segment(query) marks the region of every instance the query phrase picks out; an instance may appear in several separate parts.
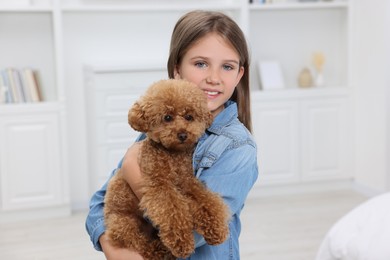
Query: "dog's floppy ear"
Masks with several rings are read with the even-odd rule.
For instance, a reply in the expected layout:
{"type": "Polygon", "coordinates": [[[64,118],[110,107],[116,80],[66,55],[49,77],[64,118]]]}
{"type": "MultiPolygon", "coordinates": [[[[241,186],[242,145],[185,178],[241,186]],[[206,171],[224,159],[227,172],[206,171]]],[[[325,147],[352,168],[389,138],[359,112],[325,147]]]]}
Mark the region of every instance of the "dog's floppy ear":
{"type": "Polygon", "coordinates": [[[144,133],[148,131],[148,124],[142,104],[141,105],[138,101],[133,104],[133,105],[129,111],[128,116],[128,122],[133,129],[140,132],[144,132],[144,133]]]}

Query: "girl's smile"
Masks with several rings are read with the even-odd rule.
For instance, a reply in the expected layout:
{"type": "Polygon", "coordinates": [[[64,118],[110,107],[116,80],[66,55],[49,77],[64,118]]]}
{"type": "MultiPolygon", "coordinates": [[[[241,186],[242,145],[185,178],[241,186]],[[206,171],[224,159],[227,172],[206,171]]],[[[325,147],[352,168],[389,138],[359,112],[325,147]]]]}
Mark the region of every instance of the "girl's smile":
{"type": "Polygon", "coordinates": [[[217,95],[221,92],[215,91],[210,91],[206,90],[204,91],[208,98],[209,99],[213,99],[217,97],[217,95]]]}

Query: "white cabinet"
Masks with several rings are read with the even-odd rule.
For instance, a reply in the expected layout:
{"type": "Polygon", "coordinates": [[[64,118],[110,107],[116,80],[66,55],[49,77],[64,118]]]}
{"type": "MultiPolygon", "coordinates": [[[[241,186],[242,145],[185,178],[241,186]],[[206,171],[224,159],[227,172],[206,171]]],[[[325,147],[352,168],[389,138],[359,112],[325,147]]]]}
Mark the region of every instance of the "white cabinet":
{"type": "Polygon", "coordinates": [[[298,151],[300,150],[299,137],[298,104],[294,101],[282,101],[258,102],[255,98],[252,106],[254,134],[258,147],[258,154],[261,183],[274,182],[293,182],[299,180],[299,155],[298,151]]]}
{"type": "Polygon", "coordinates": [[[60,131],[60,121],[58,115],[58,105],[51,103],[36,105],[25,104],[6,107],[6,106],[1,107],[0,114],[0,203],[0,221],[9,221],[15,218],[22,218],[31,217],[27,210],[35,211],[45,210],[47,215],[61,215],[69,213],[69,204],[67,186],[67,181],[65,175],[62,158],[60,131]]]}
{"type": "Polygon", "coordinates": [[[347,110],[348,98],[330,98],[328,99],[320,99],[306,100],[301,102],[300,113],[302,118],[301,125],[301,129],[302,149],[301,153],[302,173],[302,181],[308,181],[326,179],[338,179],[351,177],[351,172],[347,171],[350,160],[349,156],[352,152],[349,141],[351,132],[350,125],[348,121],[347,110]]]}
{"type": "Polygon", "coordinates": [[[306,2],[288,1],[282,4],[249,4],[247,21],[249,41],[252,52],[251,82],[253,91],[252,104],[255,137],[258,143],[258,152],[260,175],[257,185],[298,184],[328,181],[347,180],[354,176],[351,168],[353,151],[352,114],[350,99],[351,93],[350,81],[351,9],[351,1],[314,1],[306,2]],[[262,88],[257,66],[260,61],[274,61],[279,62],[285,85],[284,89],[273,91],[258,91],[262,88]],[[324,87],[298,88],[298,77],[303,68],[309,68],[314,79],[317,75],[313,65],[313,53],[321,52],[325,58],[323,71],[324,87]]]}
{"type": "Polygon", "coordinates": [[[252,106],[254,134],[258,145],[258,155],[261,181],[258,185],[297,183],[304,183],[323,180],[334,180],[347,179],[352,177],[350,169],[352,148],[351,143],[352,138],[348,113],[349,98],[346,91],[334,89],[330,90],[319,90],[313,89],[306,93],[298,90],[284,92],[282,96],[277,93],[266,94],[261,92],[254,92],[252,106]]]}
{"type": "Polygon", "coordinates": [[[0,173],[2,197],[1,198],[3,210],[8,210],[25,208],[54,205],[61,200],[61,191],[59,175],[54,173],[61,171],[60,163],[59,159],[60,155],[60,145],[58,136],[59,128],[59,123],[54,110],[52,113],[46,111],[40,112],[33,112],[27,108],[25,109],[21,108],[19,114],[14,111],[9,114],[2,117],[0,123],[1,153],[0,162],[1,168],[0,173]]]}
{"type": "Polygon", "coordinates": [[[0,222],[26,218],[35,218],[70,214],[70,208],[67,175],[67,151],[65,99],[62,76],[62,69],[61,32],[57,30],[60,25],[60,16],[57,11],[58,1],[37,0],[39,1],[0,1],[0,57],[0,69],[12,68],[21,69],[28,67],[37,70],[43,98],[43,102],[35,103],[12,103],[0,104],[0,222]]]}

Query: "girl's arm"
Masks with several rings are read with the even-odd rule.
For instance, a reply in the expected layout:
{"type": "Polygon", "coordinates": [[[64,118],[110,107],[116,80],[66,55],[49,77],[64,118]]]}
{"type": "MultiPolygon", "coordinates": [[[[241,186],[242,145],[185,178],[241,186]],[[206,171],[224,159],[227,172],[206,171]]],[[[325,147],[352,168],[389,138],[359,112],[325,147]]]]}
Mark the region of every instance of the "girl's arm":
{"type": "MultiPolygon", "coordinates": [[[[257,154],[256,147],[253,145],[248,144],[224,151],[220,157],[216,159],[212,166],[208,168],[203,168],[199,178],[210,190],[219,194],[223,199],[225,203],[229,206],[231,213],[235,218],[239,216],[243,207],[248,194],[258,177],[257,154]]],[[[200,235],[196,234],[196,247],[200,247],[206,243],[204,239],[200,235]]]]}
{"type": "Polygon", "coordinates": [[[142,198],[141,188],[142,176],[140,168],[138,162],[139,151],[141,143],[142,142],[138,142],[134,144],[127,150],[127,151],[123,160],[122,166],[121,170],[126,181],[130,186],[132,190],[140,201],[141,197],[142,198]]]}
{"type": "Polygon", "coordinates": [[[220,156],[210,168],[205,168],[200,175],[199,179],[206,184],[209,189],[220,194],[230,209],[232,214],[240,213],[249,192],[253,186],[257,179],[258,175],[257,154],[256,147],[248,144],[233,149],[227,150],[220,156]]]}
{"type": "MultiPolygon", "coordinates": [[[[86,220],[86,228],[89,234],[95,248],[100,251],[104,251],[105,255],[109,259],[108,255],[121,255],[123,254],[127,256],[135,255],[135,253],[124,249],[120,250],[111,246],[108,239],[104,234],[105,230],[104,219],[104,199],[106,192],[108,183],[117,170],[120,168],[125,178],[137,196],[140,197],[140,193],[141,173],[137,161],[140,143],[135,143],[129,148],[121,162],[119,163],[118,168],[113,171],[110,177],[100,190],[97,191],[93,196],[90,203],[90,210],[86,220]]],[[[116,257],[111,259],[117,259],[116,257]]]]}

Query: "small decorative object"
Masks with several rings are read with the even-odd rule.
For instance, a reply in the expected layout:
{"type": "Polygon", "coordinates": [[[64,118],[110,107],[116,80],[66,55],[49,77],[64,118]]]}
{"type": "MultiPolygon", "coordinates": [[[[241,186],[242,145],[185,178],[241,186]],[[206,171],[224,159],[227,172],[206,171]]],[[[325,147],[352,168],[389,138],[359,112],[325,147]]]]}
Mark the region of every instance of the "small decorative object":
{"type": "Polygon", "coordinates": [[[305,68],[301,69],[303,70],[299,73],[298,79],[298,83],[299,87],[304,88],[308,88],[313,86],[313,78],[311,73],[309,69],[305,67],[305,68]]]}
{"type": "Polygon", "coordinates": [[[323,53],[319,52],[315,52],[314,54],[313,52],[313,64],[316,71],[315,84],[317,87],[321,87],[324,86],[323,72],[323,68],[325,61],[325,57],[323,53]]]}
{"type": "Polygon", "coordinates": [[[260,61],[258,67],[259,65],[259,74],[260,78],[261,86],[263,90],[282,89],[285,87],[284,81],[281,69],[280,63],[277,61],[260,61]]]}

